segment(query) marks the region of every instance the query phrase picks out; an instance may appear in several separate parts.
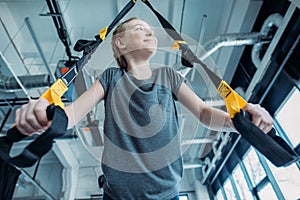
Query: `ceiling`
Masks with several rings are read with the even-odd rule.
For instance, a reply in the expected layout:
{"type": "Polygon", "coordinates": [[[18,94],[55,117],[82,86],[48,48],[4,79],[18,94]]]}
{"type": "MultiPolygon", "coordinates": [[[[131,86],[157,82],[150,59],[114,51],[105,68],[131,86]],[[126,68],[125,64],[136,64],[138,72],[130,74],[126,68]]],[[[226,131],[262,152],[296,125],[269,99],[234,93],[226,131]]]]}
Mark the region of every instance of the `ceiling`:
{"type": "MultiPolygon", "coordinates": [[[[73,47],[78,39],[86,39],[93,40],[102,28],[110,24],[119,11],[124,7],[128,0],[91,0],[87,1],[77,0],[65,0],[47,1],[56,3],[61,12],[57,14],[50,13],[49,7],[46,0],[0,0],[0,16],[4,24],[0,28],[0,44],[1,62],[0,73],[8,77],[15,76],[19,77],[28,76],[33,78],[37,75],[50,75],[50,82],[55,79],[54,73],[59,61],[71,59],[66,53],[66,47],[60,39],[52,17],[58,17],[63,21],[65,34],[72,56],[82,57],[81,53],[75,52],[73,47]]],[[[235,33],[251,33],[256,19],[263,3],[263,0],[247,0],[243,1],[233,0],[166,0],[162,1],[152,0],[151,4],[167,19],[191,46],[192,50],[199,56],[212,45],[220,43],[220,35],[235,33]]],[[[49,166],[55,166],[58,171],[63,171],[61,177],[60,184],[65,186],[68,181],[75,182],[73,186],[65,189],[64,193],[78,198],[98,193],[97,188],[84,188],[84,182],[96,181],[96,177],[101,174],[100,163],[102,148],[101,144],[95,145],[92,129],[93,125],[100,135],[100,142],[103,136],[102,130],[103,116],[98,113],[103,113],[103,107],[102,102],[96,109],[75,128],[68,133],[68,137],[57,141],[52,153],[49,153],[41,163],[45,168],[45,174],[49,166]]],[[[147,6],[138,0],[133,9],[124,18],[135,16],[145,20],[157,31],[158,38],[162,44],[159,48],[158,54],[151,60],[152,63],[173,66],[177,69],[181,68],[178,52],[170,50],[168,44],[172,45],[172,40],[161,30],[159,22],[147,6]]],[[[237,43],[232,43],[225,47],[221,45],[212,52],[209,58],[205,60],[209,67],[225,80],[230,83],[240,60],[245,46],[237,43]]],[[[14,110],[30,98],[37,98],[50,86],[45,83],[42,87],[25,86],[21,89],[5,90],[0,91],[1,102],[0,111],[0,118],[3,122],[8,115],[7,121],[3,125],[2,134],[13,124],[14,110]],[[14,103],[11,99],[16,99],[14,103]]],[[[111,65],[115,65],[111,52],[109,38],[96,51],[75,84],[75,93],[86,89],[102,71],[111,65]]],[[[210,88],[207,79],[200,70],[193,70],[187,77],[196,93],[213,106],[220,107],[224,105],[210,88]]],[[[180,122],[182,126],[183,141],[196,138],[212,137],[216,139],[216,132],[211,132],[203,128],[182,108],[180,122]]],[[[193,142],[193,145],[184,145],[184,158],[186,168],[193,168],[201,166],[198,161],[199,156],[203,157],[210,151],[199,143],[193,142]]],[[[57,191],[49,187],[49,191],[53,196],[60,195],[61,191],[57,191]]],[[[230,40],[235,40],[231,35],[230,40]]],[[[68,103],[68,99],[64,100],[68,103]]]]}
{"type": "MultiPolygon", "coordinates": [[[[0,28],[1,35],[0,39],[2,56],[9,67],[1,67],[0,71],[7,76],[26,76],[42,74],[50,75],[50,82],[57,78],[53,75],[60,61],[70,59],[66,53],[66,48],[60,38],[52,17],[58,17],[58,14],[50,13],[47,2],[55,2],[60,9],[61,14],[59,18],[65,26],[62,27],[72,55],[80,57],[82,53],[74,52],[73,47],[78,39],[86,39],[93,40],[102,28],[110,24],[119,11],[123,8],[128,1],[124,0],[107,1],[91,0],[87,3],[79,0],[41,1],[19,0],[8,1],[0,0],[0,16],[4,24],[0,28]]],[[[233,0],[220,1],[216,0],[169,0],[167,1],[151,1],[152,5],[179,31],[197,55],[205,48],[205,44],[215,44],[220,34],[235,33],[245,33],[250,32],[263,1],[251,0],[244,2],[233,0]]],[[[159,50],[152,62],[180,68],[180,59],[178,59],[177,52],[169,49],[173,41],[164,34],[157,19],[147,6],[138,0],[136,5],[124,18],[135,16],[144,19],[158,32],[158,37],[163,45],[159,46],[159,50]]],[[[242,52],[232,55],[233,47],[226,47],[215,50],[207,60],[208,66],[225,80],[230,82],[242,52]],[[227,66],[230,61],[230,67],[227,66]]],[[[92,80],[108,67],[115,64],[111,52],[108,38],[95,53],[85,69],[92,80]]],[[[24,82],[22,89],[1,93],[6,99],[21,98],[38,98],[46,88],[26,87],[24,82]]],[[[203,84],[209,84],[204,75],[192,72],[190,80],[196,93],[203,99],[209,99],[214,96],[203,84]]],[[[6,128],[11,127],[8,122],[6,128]]],[[[242,50],[243,47],[236,47],[242,50]]]]}

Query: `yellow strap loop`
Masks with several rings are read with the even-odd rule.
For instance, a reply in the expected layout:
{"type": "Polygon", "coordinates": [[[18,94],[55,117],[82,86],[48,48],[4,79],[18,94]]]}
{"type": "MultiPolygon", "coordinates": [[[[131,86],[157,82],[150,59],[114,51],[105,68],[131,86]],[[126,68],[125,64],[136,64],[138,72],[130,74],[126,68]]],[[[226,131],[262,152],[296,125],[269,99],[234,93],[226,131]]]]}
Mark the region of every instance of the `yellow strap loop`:
{"type": "Polygon", "coordinates": [[[51,87],[39,98],[44,98],[48,100],[50,104],[52,104],[60,106],[62,108],[64,108],[64,105],[61,99],[61,98],[63,95],[68,89],[68,88],[65,84],[61,79],[58,79],[55,83],[51,85],[51,87]]]}
{"type": "Polygon", "coordinates": [[[171,48],[172,49],[179,49],[180,47],[179,43],[180,44],[187,44],[187,42],[182,40],[175,40],[171,48]]]}
{"type": "Polygon", "coordinates": [[[108,28],[108,26],[104,27],[104,28],[100,30],[99,35],[103,42],[105,40],[108,28]]]}
{"type": "Polygon", "coordinates": [[[225,101],[227,110],[231,118],[233,118],[235,115],[236,114],[240,112],[240,108],[241,110],[247,103],[244,99],[229,86],[226,82],[222,80],[220,84],[217,89],[217,90],[220,95],[224,100],[225,101]]]}

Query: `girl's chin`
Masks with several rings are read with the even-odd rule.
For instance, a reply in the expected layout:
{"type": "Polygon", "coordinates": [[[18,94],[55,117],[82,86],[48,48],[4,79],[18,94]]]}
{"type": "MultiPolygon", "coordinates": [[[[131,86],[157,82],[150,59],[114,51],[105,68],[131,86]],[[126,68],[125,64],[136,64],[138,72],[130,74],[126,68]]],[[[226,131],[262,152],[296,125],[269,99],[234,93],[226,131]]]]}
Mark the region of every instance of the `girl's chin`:
{"type": "Polygon", "coordinates": [[[146,55],[147,53],[149,57],[151,57],[155,55],[156,51],[156,49],[147,49],[146,55]]]}
{"type": "Polygon", "coordinates": [[[156,53],[157,49],[156,47],[143,47],[143,48],[130,51],[131,52],[126,52],[129,53],[135,53],[133,54],[139,53],[137,54],[152,56],[156,53]]]}
{"type": "Polygon", "coordinates": [[[158,48],[151,46],[153,47],[149,46],[151,47],[145,47],[145,50],[150,52],[155,53],[157,49],[158,48]]]}

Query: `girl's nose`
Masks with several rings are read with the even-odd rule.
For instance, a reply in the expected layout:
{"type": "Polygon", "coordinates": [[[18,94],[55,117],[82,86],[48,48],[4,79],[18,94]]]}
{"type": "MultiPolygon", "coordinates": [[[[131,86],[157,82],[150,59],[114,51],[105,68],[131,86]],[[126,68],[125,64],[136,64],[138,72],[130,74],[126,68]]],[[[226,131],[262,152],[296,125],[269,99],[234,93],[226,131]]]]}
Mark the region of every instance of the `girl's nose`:
{"type": "Polygon", "coordinates": [[[149,36],[153,36],[154,34],[152,29],[148,28],[146,30],[146,35],[149,36]]]}

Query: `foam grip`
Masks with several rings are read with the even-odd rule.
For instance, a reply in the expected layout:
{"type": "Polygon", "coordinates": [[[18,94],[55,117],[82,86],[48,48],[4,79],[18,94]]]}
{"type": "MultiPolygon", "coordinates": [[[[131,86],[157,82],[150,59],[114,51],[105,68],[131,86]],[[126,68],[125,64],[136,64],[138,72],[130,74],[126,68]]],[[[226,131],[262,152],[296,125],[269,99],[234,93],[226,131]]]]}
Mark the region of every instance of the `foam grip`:
{"type": "MultiPolygon", "coordinates": [[[[47,116],[49,120],[52,120],[51,126],[42,134],[40,135],[25,148],[22,153],[14,157],[7,155],[8,157],[7,161],[12,164],[19,167],[29,167],[31,166],[45,155],[52,147],[53,140],[61,136],[66,132],[68,123],[68,119],[63,109],[59,106],[50,105],[47,109],[47,116]]],[[[23,137],[24,139],[24,135],[17,130],[19,129],[15,128],[10,129],[9,133],[10,137],[10,144],[12,140],[15,142],[23,137]],[[23,136],[19,135],[22,134],[23,136]]]]}
{"type": "Polygon", "coordinates": [[[238,131],[242,136],[244,138],[256,149],[277,167],[287,166],[299,160],[300,158],[299,156],[280,136],[276,135],[276,132],[274,128],[268,133],[266,134],[251,122],[251,116],[243,110],[241,113],[236,114],[232,120],[235,126],[238,131]]]}
{"type": "MultiPolygon", "coordinates": [[[[8,130],[6,136],[6,137],[10,142],[15,143],[13,142],[18,142],[22,140],[28,136],[28,135],[23,134],[18,130],[16,126],[14,126],[8,130]]],[[[52,104],[48,106],[46,110],[48,120],[52,120],[53,119],[54,111],[54,105],[52,104]]]]}

